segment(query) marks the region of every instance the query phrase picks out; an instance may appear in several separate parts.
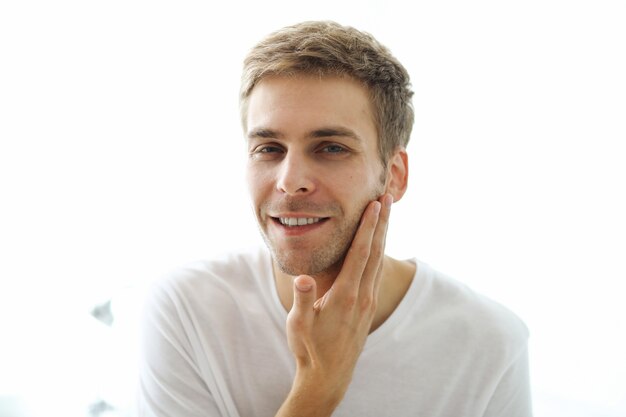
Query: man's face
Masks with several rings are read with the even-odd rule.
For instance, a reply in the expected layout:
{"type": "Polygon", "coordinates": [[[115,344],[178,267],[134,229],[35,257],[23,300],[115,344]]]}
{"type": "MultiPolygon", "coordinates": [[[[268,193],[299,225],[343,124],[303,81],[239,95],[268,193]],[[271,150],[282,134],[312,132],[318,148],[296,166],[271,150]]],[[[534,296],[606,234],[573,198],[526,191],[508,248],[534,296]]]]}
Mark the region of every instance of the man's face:
{"type": "Polygon", "coordinates": [[[367,89],[352,79],[335,77],[322,78],[309,76],[285,77],[265,77],[253,90],[249,98],[246,122],[248,151],[247,180],[259,227],[275,261],[283,272],[292,275],[316,275],[323,272],[337,272],[352,241],[366,205],[384,192],[384,174],[377,147],[377,133],[367,89]]]}

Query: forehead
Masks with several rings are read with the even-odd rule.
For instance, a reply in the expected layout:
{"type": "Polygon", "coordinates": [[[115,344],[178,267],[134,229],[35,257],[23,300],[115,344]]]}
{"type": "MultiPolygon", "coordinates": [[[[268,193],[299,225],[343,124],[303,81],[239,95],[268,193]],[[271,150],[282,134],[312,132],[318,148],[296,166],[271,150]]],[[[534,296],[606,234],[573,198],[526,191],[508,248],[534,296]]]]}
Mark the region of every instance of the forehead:
{"type": "Polygon", "coordinates": [[[247,133],[261,129],[283,130],[287,133],[295,134],[331,126],[353,130],[360,136],[377,138],[373,107],[367,88],[354,79],[346,77],[297,75],[298,76],[269,76],[262,79],[254,88],[249,96],[245,124],[247,133]]]}

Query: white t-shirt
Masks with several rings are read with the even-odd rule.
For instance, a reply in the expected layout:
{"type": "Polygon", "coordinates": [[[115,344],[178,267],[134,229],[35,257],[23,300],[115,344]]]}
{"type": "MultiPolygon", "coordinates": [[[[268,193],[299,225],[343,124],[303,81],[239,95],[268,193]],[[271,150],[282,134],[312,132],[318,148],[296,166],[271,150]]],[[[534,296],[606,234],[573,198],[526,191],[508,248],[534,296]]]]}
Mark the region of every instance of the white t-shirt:
{"type": "MultiPolygon", "coordinates": [[[[270,254],[264,250],[234,254],[220,260],[193,264],[172,274],[155,285],[147,300],[142,329],[139,412],[141,416],[180,417],[203,416],[243,417],[274,416],[290,390],[295,371],[295,363],[287,344],[285,325],[287,313],[280,303],[274,282],[270,254]]],[[[390,317],[369,336],[356,366],[351,384],[333,416],[503,417],[531,417],[527,354],[527,327],[510,311],[418,261],[414,261],[417,266],[414,278],[404,298],[390,317]]]]}

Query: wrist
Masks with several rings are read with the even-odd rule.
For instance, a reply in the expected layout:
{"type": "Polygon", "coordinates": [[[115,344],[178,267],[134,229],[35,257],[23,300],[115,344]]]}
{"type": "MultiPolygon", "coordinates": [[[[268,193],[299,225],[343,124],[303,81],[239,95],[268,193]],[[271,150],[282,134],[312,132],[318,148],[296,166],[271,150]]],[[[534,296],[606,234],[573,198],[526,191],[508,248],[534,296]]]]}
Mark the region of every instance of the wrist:
{"type": "Polygon", "coordinates": [[[343,387],[331,378],[327,378],[318,373],[308,371],[298,370],[290,392],[277,415],[281,417],[295,416],[302,417],[329,417],[340,403],[344,396],[347,386],[343,387]]]}

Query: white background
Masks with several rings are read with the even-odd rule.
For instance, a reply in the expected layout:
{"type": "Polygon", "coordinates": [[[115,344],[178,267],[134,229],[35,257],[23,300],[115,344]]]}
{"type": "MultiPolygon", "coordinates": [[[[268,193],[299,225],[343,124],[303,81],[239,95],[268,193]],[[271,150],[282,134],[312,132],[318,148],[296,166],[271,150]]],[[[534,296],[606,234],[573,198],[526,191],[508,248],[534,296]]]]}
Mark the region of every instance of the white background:
{"type": "Polygon", "coordinates": [[[40,1],[8,1],[0,5],[0,416],[84,416],[84,406],[100,398],[123,409],[132,403],[135,318],[141,288],[164,272],[184,262],[259,242],[243,181],[244,150],[237,100],[241,61],[247,50],[269,31],[303,20],[332,19],[372,33],[404,63],[412,76],[416,121],[409,149],[411,172],[409,192],[394,209],[387,250],[397,257],[417,257],[508,306],[526,322],[531,332],[530,347],[535,415],[539,417],[626,416],[626,305],[624,298],[626,239],[625,157],[626,123],[626,4],[622,1],[400,1],[234,2],[40,1]],[[118,320],[110,329],[88,315],[92,307],[113,297],[118,320]]]}

